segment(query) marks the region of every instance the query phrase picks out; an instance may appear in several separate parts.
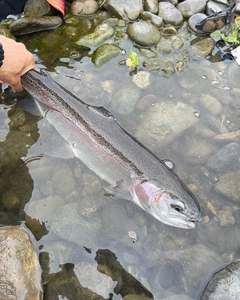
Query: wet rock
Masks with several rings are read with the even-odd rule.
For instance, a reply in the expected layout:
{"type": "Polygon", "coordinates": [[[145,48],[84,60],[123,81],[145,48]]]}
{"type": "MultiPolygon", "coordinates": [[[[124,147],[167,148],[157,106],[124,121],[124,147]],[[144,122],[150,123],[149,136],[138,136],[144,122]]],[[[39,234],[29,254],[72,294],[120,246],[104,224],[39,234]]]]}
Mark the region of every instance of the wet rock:
{"type": "Polygon", "coordinates": [[[219,271],[215,273],[205,288],[200,298],[202,300],[235,300],[239,299],[240,291],[240,261],[236,261],[231,263],[219,271]]]}
{"type": "Polygon", "coordinates": [[[195,93],[208,94],[212,94],[209,92],[211,91],[213,86],[211,81],[216,80],[216,73],[211,70],[211,69],[197,65],[192,64],[191,68],[187,68],[183,73],[179,79],[179,82],[182,87],[189,91],[193,91],[195,93]]]}
{"type": "Polygon", "coordinates": [[[113,281],[111,277],[104,274],[98,271],[98,264],[96,263],[82,262],[74,266],[74,270],[73,270],[82,286],[107,299],[110,293],[113,293],[113,289],[114,289],[117,283],[113,281]]]}
{"type": "Polygon", "coordinates": [[[95,29],[94,32],[84,36],[80,38],[77,42],[78,45],[91,46],[97,46],[99,45],[109,38],[113,36],[115,31],[114,30],[112,27],[105,23],[105,24],[98,25],[95,29]]]}
{"type": "Polygon", "coordinates": [[[116,45],[112,44],[105,44],[103,45],[102,45],[95,50],[92,55],[92,61],[95,65],[100,66],[101,66],[109,61],[113,58],[121,54],[122,54],[122,49],[116,45]]]}
{"type": "Polygon", "coordinates": [[[238,171],[232,171],[222,175],[219,177],[219,181],[216,183],[214,187],[216,191],[220,193],[226,197],[234,201],[235,202],[240,203],[240,197],[239,199],[240,189],[239,183],[240,181],[240,171],[236,170],[238,171]]]}
{"type": "Polygon", "coordinates": [[[92,247],[98,242],[101,237],[97,235],[101,227],[101,221],[95,211],[91,212],[86,213],[87,210],[79,211],[79,206],[77,202],[74,202],[69,204],[62,206],[56,211],[52,218],[52,221],[50,226],[51,232],[61,239],[70,241],[71,242],[77,244],[81,247],[86,247],[90,249],[92,247]]]}
{"type": "Polygon", "coordinates": [[[151,58],[143,62],[143,66],[147,68],[147,69],[151,71],[156,70],[160,71],[165,74],[171,75],[171,74],[175,73],[175,69],[172,63],[172,62],[167,59],[151,58]]]}
{"type": "Polygon", "coordinates": [[[179,50],[184,46],[184,42],[182,38],[179,36],[172,36],[170,40],[172,48],[175,50],[179,50]]]}
{"type": "Polygon", "coordinates": [[[206,0],[187,0],[178,4],[177,7],[180,11],[182,13],[183,17],[187,19],[193,15],[197,13],[199,13],[203,11],[205,7],[206,3],[206,0]]]}
{"type": "Polygon", "coordinates": [[[57,165],[55,169],[54,170],[52,177],[52,185],[54,190],[57,195],[68,195],[75,190],[76,186],[76,184],[72,171],[68,165],[64,163],[60,163],[62,164],[57,165]]]}
{"type": "Polygon", "coordinates": [[[159,41],[161,37],[160,33],[157,28],[157,27],[146,21],[143,21],[139,22],[133,23],[128,26],[127,32],[132,41],[136,43],[141,46],[150,46],[154,45],[159,42],[159,41]]]}
{"type": "Polygon", "coordinates": [[[170,54],[172,51],[173,50],[169,47],[160,43],[158,43],[155,47],[157,51],[161,53],[162,54],[170,54]]]}
{"type": "Polygon", "coordinates": [[[238,143],[229,143],[221,148],[220,150],[209,158],[207,162],[207,167],[217,172],[218,173],[223,172],[229,170],[234,170],[239,168],[240,164],[240,144],[238,143]]]}
{"type": "Polygon", "coordinates": [[[215,116],[219,115],[222,111],[222,106],[220,102],[214,97],[209,94],[207,94],[200,97],[199,101],[203,106],[206,110],[208,110],[210,114],[215,116]]]}
{"type": "Polygon", "coordinates": [[[82,287],[80,282],[76,275],[71,267],[71,264],[67,264],[62,266],[61,267],[61,271],[57,273],[54,277],[49,279],[50,280],[45,280],[46,284],[46,289],[44,293],[44,300],[52,300],[56,298],[61,293],[67,299],[81,299],[88,300],[86,299],[97,300],[105,300],[105,298],[91,291],[90,289],[82,287]]]}
{"type": "Polygon", "coordinates": [[[194,299],[189,297],[189,296],[181,294],[176,294],[178,295],[173,295],[166,297],[165,297],[161,300],[192,300],[194,299]]]}
{"type": "Polygon", "coordinates": [[[61,17],[55,16],[45,16],[41,17],[27,17],[21,18],[12,22],[9,26],[9,28],[13,34],[18,35],[23,35],[35,32],[54,29],[58,27],[62,24],[63,21],[61,17]]]}
{"type": "Polygon", "coordinates": [[[71,11],[73,15],[92,15],[96,13],[99,9],[99,5],[98,5],[97,1],[93,0],[75,0],[77,1],[73,1],[71,5],[71,11]]]}
{"type": "Polygon", "coordinates": [[[122,115],[126,115],[131,113],[133,111],[136,104],[140,96],[141,90],[134,84],[128,84],[124,86],[113,95],[112,99],[111,106],[113,110],[114,111],[122,115]]]}
{"type": "Polygon", "coordinates": [[[143,5],[142,0],[132,0],[131,2],[127,0],[120,0],[122,1],[114,0],[107,0],[109,1],[105,1],[103,5],[105,9],[106,9],[114,15],[115,15],[127,21],[130,20],[136,20],[139,16],[140,12],[144,11],[143,10],[143,5]]]}
{"type": "Polygon", "coordinates": [[[141,13],[140,16],[143,21],[147,21],[152,23],[154,25],[159,28],[163,26],[163,19],[160,17],[152,13],[144,11],[144,12],[141,13]]]}
{"type": "Polygon", "coordinates": [[[218,211],[218,212],[216,216],[217,220],[218,221],[220,226],[223,227],[232,227],[235,223],[235,219],[232,214],[231,211],[225,209],[218,211]]]}
{"type": "Polygon", "coordinates": [[[136,75],[133,76],[133,83],[134,83],[141,89],[145,89],[150,86],[152,80],[151,79],[151,74],[149,72],[143,71],[138,72],[136,75]]]}
{"type": "Polygon", "coordinates": [[[50,4],[45,0],[28,0],[24,8],[24,15],[27,17],[38,17],[48,15],[50,14],[52,10],[50,4]]]}
{"type": "Polygon", "coordinates": [[[101,192],[102,190],[102,185],[98,177],[94,175],[85,173],[83,176],[82,181],[83,179],[83,185],[84,187],[82,193],[85,198],[101,192]]]}
{"type": "Polygon", "coordinates": [[[192,31],[198,34],[202,34],[202,31],[195,28],[196,24],[200,23],[201,21],[207,17],[208,16],[202,13],[197,13],[193,15],[188,19],[188,25],[191,31],[192,31]]]}
{"type": "Polygon", "coordinates": [[[11,210],[15,210],[13,209],[19,208],[20,204],[21,204],[21,200],[15,192],[11,190],[7,190],[9,191],[5,191],[2,196],[2,203],[6,209],[11,210]]]}
{"type": "Polygon", "coordinates": [[[157,57],[157,53],[150,49],[142,48],[138,48],[141,53],[145,56],[149,58],[153,58],[157,57]]]}
{"type": "Polygon", "coordinates": [[[8,165],[9,163],[9,158],[7,152],[4,147],[0,146],[0,175],[8,165]]]}
{"type": "Polygon", "coordinates": [[[194,41],[191,43],[191,47],[193,52],[196,56],[200,56],[204,57],[212,53],[212,51],[214,47],[214,40],[210,38],[206,38],[195,42],[194,41]]]}
{"type": "Polygon", "coordinates": [[[197,120],[194,115],[194,108],[190,107],[185,104],[180,102],[176,103],[169,101],[163,101],[157,103],[153,106],[148,109],[143,117],[142,121],[139,125],[136,131],[136,137],[140,140],[145,144],[151,146],[150,149],[158,149],[162,146],[165,145],[181,134],[184,131],[193,125],[197,120]],[[184,115],[184,118],[181,117],[184,115]]]}
{"type": "Polygon", "coordinates": [[[9,125],[10,129],[15,129],[25,124],[26,118],[25,113],[21,108],[17,107],[12,113],[9,113],[9,116],[10,120],[9,125]]]}
{"type": "Polygon", "coordinates": [[[27,203],[24,208],[25,213],[31,218],[37,220],[41,223],[45,222],[46,224],[50,219],[51,221],[52,216],[57,209],[64,204],[64,203],[63,199],[58,196],[49,196],[45,198],[33,201],[27,203]]]}
{"type": "Polygon", "coordinates": [[[18,226],[7,226],[3,227],[0,227],[0,254],[1,252],[0,261],[0,298],[5,300],[16,299],[27,299],[38,300],[43,299],[43,296],[41,282],[41,271],[37,256],[33,248],[26,230],[18,226]]]}
{"type": "Polygon", "coordinates": [[[159,11],[158,16],[162,18],[166,22],[164,23],[170,24],[174,26],[180,26],[183,22],[183,17],[181,13],[172,3],[168,2],[160,2],[159,5],[159,11]]]}
{"type": "Polygon", "coordinates": [[[181,144],[179,151],[182,151],[180,150],[181,148],[183,152],[183,156],[185,156],[188,161],[197,164],[201,164],[205,163],[211,153],[212,149],[211,146],[207,140],[196,134],[196,137],[192,136],[189,138],[183,139],[183,141],[181,144]]]}
{"type": "Polygon", "coordinates": [[[219,267],[223,262],[221,257],[215,252],[209,248],[200,244],[196,244],[192,246],[188,246],[183,249],[176,250],[178,249],[168,251],[164,254],[163,259],[176,260],[181,264],[185,274],[191,274],[191,276],[186,276],[184,280],[186,280],[186,286],[188,293],[186,294],[192,294],[196,296],[196,291],[202,281],[202,278],[206,278],[206,274],[219,267]],[[193,269],[198,270],[197,272],[192,272],[193,269]]]}
{"type": "Polygon", "coordinates": [[[226,133],[216,135],[214,138],[215,141],[224,142],[239,142],[240,140],[240,130],[236,130],[238,131],[234,131],[226,133]]]}
{"type": "Polygon", "coordinates": [[[144,10],[150,12],[154,14],[158,14],[159,9],[158,4],[158,0],[144,0],[144,10]]]}

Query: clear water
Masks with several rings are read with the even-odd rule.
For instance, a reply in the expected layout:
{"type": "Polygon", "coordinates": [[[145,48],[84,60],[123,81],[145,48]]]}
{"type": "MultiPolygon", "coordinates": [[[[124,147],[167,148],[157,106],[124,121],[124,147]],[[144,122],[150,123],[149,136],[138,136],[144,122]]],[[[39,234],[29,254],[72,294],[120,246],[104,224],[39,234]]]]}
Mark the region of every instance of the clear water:
{"type": "MultiPolygon", "coordinates": [[[[214,137],[220,134],[238,130],[240,113],[236,95],[239,81],[239,68],[235,62],[210,61],[206,59],[193,57],[182,73],[166,76],[157,72],[151,72],[152,82],[148,88],[142,91],[133,112],[127,115],[121,114],[111,106],[111,93],[106,91],[108,84],[113,85],[116,92],[132,81],[133,75],[126,66],[119,66],[119,61],[126,59],[132,46],[129,41],[123,41],[126,53],[101,67],[94,66],[88,56],[75,60],[75,54],[57,59],[50,67],[50,62],[29,44],[29,48],[34,51],[38,67],[47,69],[55,80],[86,103],[102,106],[113,112],[119,124],[134,136],[145,116],[145,112],[155,103],[147,103],[143,109],[139,108],[140,99],[149,94],[154,95],[157,102],[168,101],[176,103],[181,102],[195,109],[194,115],[198,120],[195,124],[172,140],[157,147],[151,141],[146,145],[162,159],[168,159],[174,162],[176,172],[185,183],[189,184],[198,198],[203,211],[204,221],[191,230],[178,229],[162,224],[130,202],[106,196],[102,187],[106,184],[88,169],[76,158],[64,158],[69,154],[63,153],[61,137],[46,120],[22,111],[16,104],[15,95],[8,90],[0,96],[0,147],[6,149],[10,157],[2,171],[1,186],[2,201],[0,206],[1,224],[21,224],[31,232],[33,244],[38,253],[43,270],[43,281],[45,292],[45,299],[80,299],[76,288],[80,282],[86,300],[93,299],[87,288],[100,296],[94,299],[173,299],[174,295],[180,299],[197,299],[205,285],[214,272],[227,263],[239,257],[240,241],[239,236],[239,203],[217,192],[214,187],[223,173],[231,172],[239,163],[238,159],[234,168],[230,167],[217,171],[210,170],[207,165],[207,159],[231,141],[215,142],[214,137]],[[204,106],[200,100],[205,95],[214,96],[222,106],[219,113],[204,106]],[[224,228],[219,221],[219,211],[230,211],[236,223],[224,228]],[[18,198],[17,204],[6,204],[6,191],[10,191],[18,198]],[[49,147],[53,156],[43,156],[45,147],[49,147]],[[24,116],[25,120],[14,123],[17,114],[24,116]],[[67,284],[67,277],[72,284],[71,289],[67,284]]],[[[139,53],[140,61],[144,58],[139,53]]]]}

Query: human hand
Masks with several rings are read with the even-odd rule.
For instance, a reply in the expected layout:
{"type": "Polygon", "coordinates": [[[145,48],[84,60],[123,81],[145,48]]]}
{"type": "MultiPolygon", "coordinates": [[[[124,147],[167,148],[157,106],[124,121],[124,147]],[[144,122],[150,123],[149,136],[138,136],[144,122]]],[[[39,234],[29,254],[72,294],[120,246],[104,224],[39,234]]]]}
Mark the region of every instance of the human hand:
{"type": "Polygon", "coordinates": [[[36,69],[33,56],[26,48],[24,44],[15,41],[4,36],[0,35],[0,42],[2,45],[4,52],[4,58],[2,66],[0,68],[0,80],[2,83],[4,82],[11,86],[13,90],[18,91],[22,89],[21,76],[31,69],[36,69]]]}

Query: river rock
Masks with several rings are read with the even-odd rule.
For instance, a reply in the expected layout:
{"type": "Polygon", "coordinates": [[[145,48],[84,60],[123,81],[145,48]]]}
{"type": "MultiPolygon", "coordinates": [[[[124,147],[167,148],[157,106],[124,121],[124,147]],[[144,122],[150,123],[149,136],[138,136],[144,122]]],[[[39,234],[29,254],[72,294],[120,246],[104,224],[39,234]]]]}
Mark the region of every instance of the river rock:
{"type": "Polygon", "coordinates": [[[211,115],[215,116],[220,115],[220,114],[222,111],[222,106],[221,104],[216,98],[209,94],[205,94],[207,95],[202,95],[199,100],[199,101],[203,106],[206,110],[208,110],[211,115]]]}
{"type": "Polygon", "coordinates": [[[81,262],[74,266],[74,270],[73,270],[82,286],[107,299],[110,293],[114,294],[113,293],[113,290],[115,287],[117,283],[113,281],[111,277],[104,274],[98,271],[98,265],[95,261],[95,263],[85,262],[81,262]]]}
{"type": "Polygon", "coordinates": [[[12,190],[6,190],[2,195],[2,203],[6,209],[11,210],[13,210],[19,208],[20,204],[21,204],[21,200],[17,194],[12,190]]]}
{"type": "Polygon", "coordinates": [[[141,89],[145,89],[150,86],[152,79],[150,72],[142,71],[139,72],[135,75],[133,77],[133,83],[134,83],[141,89]]]}
{"type": "Polygon", "coordinates": [[[75,178],[74,177],[72,171],[68,165],[69,164],[63,163],[60,164],[55,167],[52,177],[52,183],[53,189],[57,195],[68,195],[75,190],[76,186],[75,178]]]}
{"type": "Polygon", "coordinates": [[[99,9],[99,5],[98,5],[97,1],[93,0],[75,0],[77,1],[73,1],[71,5],[71,11],[73,15],[92,15],[96,13],[99,9]]]}
{"type": "Polygon", "coordinates": [[[40,31],[54,29],[58,27],[62,24],[63,21],[61,17],[57,16],[44,16],[40,17],[26,17],[18,19],[12,22],[9,26],[9,28],[13,34],[18,35],[23,35],[35,32],[39,32],[40,31]]]}
{"type": "Polygon", "coordinates": [[[113,111],[121,115],[127,115],[131,113],[134,109],[136,104],[139,99],[141,91],[135,84],[131,83],[124,86],[113,95],[111,105],[113,111]]]}
{"type": "Polygon", "coordinates": [[[103,24],[99,25],[98,25],[93,32],[80,38],[76,43],[79,45],[90,46],[97,46],[104,42],[106,40],[114,35],[114,29],[106,23],[103,24]]]}
{"type": "Polygon", "coordinates": [[[158,16],[162,18],[163,18],[164,22],[168,24],[170,24],[174,26],[178,26],[182,25],[183,21],[183,17],[181,13],[172,3],[168,2],[160,2],[159,5],[159,11],[158,16]]]}
{"type": "Polygon", "coordinates": [[[45,0],[28,0],[25,5],[24,10],[24,15],[27,17],[38,17],[48,15],[50,14],[52,10],[50,4],[45,0]]]}
{"type": "Polygon", "coordinates": [[[187,19],[193,15],[197,13],[199,13],[203,11],[205,7],[206,3],[206,0],[188,0],[181,2],[177,5],[177,9],[179,9],[185,19],[187,19]]]}
{"type": "Polygon", "coordinates": [[[222,258],[215,252],[209,248],[201,244],[196,244],[192,246],[183,247],[185,248],[179,250],[175,249],[167,251],[163,256],[163,259],[166,259],[178,261],[182,266],[184,273],[186,276],[184,280],[188,291],[187,295],[188,294],[192,294],[196,296],[197,289],[204,278],[208,275],[211,270],[214,270],[220,266],[223,262],[222,258]],[[192,272],[192,270],[199,270],[196,272],[192,272]],[[188,276],[187,274],[192,274],[188,276]]]}
{"type": "Polygon", "coordinates": [[[240,262],[239,260],[237,261],[229,264],[219,271],[216,272],[208,283],[203,292],[199,300],[235,300],[239,299],[240,291],[240,262]]]}
{"type": "Polygon", "coordinates": [[[205,57],[210,54],[211,54],[214,47],[214,40],[210,38],[204,38],[206,39],[196,40],[194,43],[194,40],[191,44],[191,47],[193,51],[193,53],[197,56],[205,57]]]}
{"type": "Polygon", "coordinates": [[[219,177],[219,181],[216,183],[214,187],[216,191],[220,193],[226,197],[234,201],[235,202],[240,203],[240,197],[239,199],[240,189],[240,184],[239,186],[240,178],[240,171],[238,170],[234,171],[231,171],[224,174],[219,177]]]}
{"type": "Polygon", "coordinates": [[[105,44],[103,45],[102,45],[95,50],[92,55],[92,61],[95,65],[100,66],[101,66],[109,61],[113,58],[121,54],[122,54],[122,49],[116,45],[112,44],[105,44]]]}
{"type": "Polygon", "coordinates": [[[161,37],[160,33],[157,27],[146,21],[140,21],[142,22],[137,22],[133,23],[128,26],[127,32],[132,41],[136,43],[141,46],[150,46],[154,45],[159,42],[159,41],[161,37]]]}
{"type": "Polygon", "coordinates": [[[48,223],[49,220],[51,220],[52,216],[57,209],[64,204],[64,203],[63,199],[58,196],[51,196],[51,195],[45,198],[28,202],[25,206],[24,209],[25,212],[30,218],[38,220],[41,223],[48,223]]]}
{"type": "Polygon", "coordinates": [[[50,225],[51,232],[61,239],[66,240],[79,245],[81,247],[85,247],[90,248],[94,246],[100,237],[98,235],[101,225],[101,221],[98,216],[95,212],[95,209],[91,212],[86,213],[86,209],[79,212],[79,206],[77,202],[74,202],[69,204],[62,206],[58,209],[52,217],[52,221],[50,225]]]}
{"type": "Polygon", "coordinates": [[[140,16],[143,21],[147,21],[151,23],[157,27],[159,28],[163,26],[163,19],[160,17],[152,13],[144,11],[144,12],[141,13],[140,16]]]}
{"type": "Polygon", "coordinates": [[[234,142],[228,144],[224,146],[208,159],[207,163],[207,167],[217,172],[218,174],[225,171],[230,170],[234,170],[239,169],[240,165],[240,144],[238,143],[234,143],[234,142]]]}
{"type": "Polygon", "coordinates": [[[166,146],[166,144],[170,142],[176,137],[181,135],[181,133],[190,127],[197,122],[197,118],[194,115],[194,108],[187,105],[181,102],[176,103],[171,101],[161,101],[150,107],[143,116],[142,121],[139,125],[136,131],[136,136],[139,140],[152,149],[158,149],[162,146],[166,146]],[[184,114],[184,118],[182,117],[184,114]]]}
{"type": "Polygon", "coordinates": [[[29,238],[27,231],[19,226],[6,226],[0,228],[0,299],[8,300],[17,299],[25,299],[38,300],[43,299],[43,295],[41,283],[41,270],[36,253],[35,253],[29,238]]]}
{"type": "Polygon", "coordinates": [[[159,9],[158,4],[158,0],[144,0],[144,10],[150,12],[154,14],[158,14],[159,9]]]}
{"type": "Polygon", "coordinates": [[[122,1],[116,0],[107,0],[109,1],[105,1],[103,5],[105,9],[111,12],[112,14],[117,16],[122,19],[127,21],[130,20],[136,20],[139,16],[140,12],[144,11],[143,10],[143,5],[142,0],[130,0],[132,1],[126,0],[120,0],[122,1]]]}
{"type": "Polygon", "coordinates": [[[188,19],[188,25],[191,31],[192,31],[196,33],[201,35],[203,33],[202,31],[195,28],[196,24],[200,23],[201,21],[207,17],[208,16],[202,13],[197,13],[193,15],[188,19]]]}
{"type": "MultiPolygon", "coordinates": [[[[157,70],[161,72],[165,75],[167,74],[170,75],[174,73],[175,73],[175,69],[172,62],[167,59],[151,58],[149,58],[149,59],[143,62],[143,66],[147,68],[147,69],[151,71],[151,70],[157,70]]],[[[159,43],[158,46],[155,48],[159,49],[159,43]]],[[[167,49],[165,48],[163,49],[167,51],[167,49]]]]}

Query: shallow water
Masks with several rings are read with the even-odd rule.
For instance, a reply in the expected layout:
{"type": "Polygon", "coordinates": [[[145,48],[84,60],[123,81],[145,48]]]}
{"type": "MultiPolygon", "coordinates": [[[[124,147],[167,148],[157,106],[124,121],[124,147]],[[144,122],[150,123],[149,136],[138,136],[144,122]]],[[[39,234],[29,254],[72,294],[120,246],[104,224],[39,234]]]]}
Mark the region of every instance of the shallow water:
{"type": "MultiPolygon", "coordinates": [[[[101,67],[97,67],[91,63],[90,57],[80,54],[76,60],[76,53],[51,61],[35,48],[34,41],[39,35],[34,35],[33,41],[24,40],[30,50],[34,51],[38,67],[46,69],[56,81],[85,102],[94,105],[103,106],[114,114],[121,126],[131,134],[135,136],[146,116],[145,112],[159,102],[183,103],[188,106],[194,108],[194,120],[193,125],[159,146],[146,135],[139,138],[151,150],[162,159],[168,159],[174,162],[174,170],[186,184],[190,186],[199,200],[205,219],[192,230],[186,230],[170,227],[159,222],[132,203],[106,196],[102,187],[106,184],[75,158],[66,159],[61,147],[62,143],[59,133],[44,119],[30,114],[17,107],[15,95],[8,90],[0,97],[0,145],[10,154],[2,175],[0,193],[5,196],[7,190],[12,191],[19,201],[15,206],[5,203],[2,199],[0,215],[4,224],[22,224],[32,233],[34,246],[39,255],[43,271],[43,280],[45,291],[45,299],[79,299],[78,283],[80,282],[85,299],[120,299],[127,295],[132,295],[130,299],[171,299],[175,295],[180,299],[197,299],[205,285],[214,272],[227,263],[239,257],[240,242],[239,233],[239,202],[216,191],[215,187],[222,175],[237,170],[239,166],[239,159],[231,158],[234,163],[210,169],[208,159],[233,140],[218,141],[214,139],[217,135],[238,130],[240,114],[237,95],[240,69],[235,62],[212,61],[202,58],[192,57],[182,72],[170,75],[151,72],[152,82],[148,89],[142,90],[137,103],[130,114],[122,114],[111,102],[112,97],[111,88],[115,92],[126,87],[132,81],[133,75],[126,66],[119,66],[119,62],[127,58],[132,45],[129,41],[121,41],[121,46],[127,52],[101,67]],[[212,106],[204,102],[204,95],[215,97],[220,105],[212,106]],[[221,223],[221,217],[227,210],[229,213],[226,218],[235,221],[221,223]],[[142,102],[143,97],[150,94],[154,96],[153,101],[142,102]],[[102,297],[92,298],[86,287],[102,297]],[[47,146],[51,156],[44,155],[47,146]],[[66,278],[72,283],[71,289],[67,284],[66,278]]],[[[140,63],[144,58],[139,53],[140,63]]],[[[137,71],[145,69],[140,66],[137,71]]],[[[186,118],[183,112],[182,119],[186,118]]]]}

